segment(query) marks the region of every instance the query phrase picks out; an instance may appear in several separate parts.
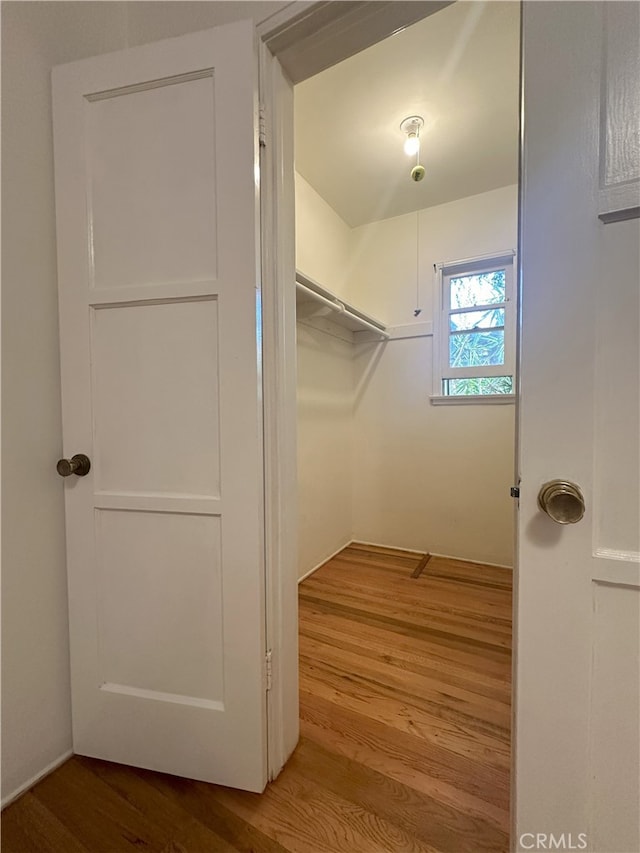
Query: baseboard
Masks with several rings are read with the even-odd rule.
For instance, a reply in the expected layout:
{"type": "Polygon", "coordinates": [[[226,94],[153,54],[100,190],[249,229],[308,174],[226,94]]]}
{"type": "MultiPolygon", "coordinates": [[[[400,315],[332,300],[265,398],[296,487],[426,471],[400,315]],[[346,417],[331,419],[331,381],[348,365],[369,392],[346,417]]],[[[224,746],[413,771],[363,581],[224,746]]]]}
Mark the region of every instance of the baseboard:
{"type": "Polygon", "coordinates": [[[337,555],[354,541],[350,539],[346,542],[329,556],[324,559],[317,565],[308,571],[301,577],[298,580],[298,584],[305,580],[337,555]]]}
{"type": "Polygon", "coordinates": [[[431,551],[432,557],[438,557],[448,559],[479,565],[504,569],[511,571],[513,571],[513,566],[504,565],[484,560],[476,560],[464,557],[454,556],[432,552],[431,551]]]}
{"type": "Polygon", "coordinates": [[[350,544],[369,546],[382,548],[386,548],[394,550],[404,551],[408,553],[423,555],[428,552],[421,550],[411,549],[403,546],[393,545],[362,540],[360,539],[354,539],[350,544]]]}
{"type": "Polygon", "coordinates": [[[44,778],[54,771],[65,762],[73,756],[73,750],[68,750],[20,786],[10,794],[3,797],[0,802],[0,809],[3,809],[14,801],[44,778]]]}
{"type": "Polygon", "coordinates": [[[432,557],[436,557],[470,563],[473,564],[505,569],[513,571],[513,566],[495,563],[484,560],[476,560],[465,557],[456,556],[429,551],[412,549],[402,546],[366,541],[358,539],[354,539],[350,544],[354,544],[392,549],[414,554],[424,555],[426,553],[430,553],[432,557]]]}

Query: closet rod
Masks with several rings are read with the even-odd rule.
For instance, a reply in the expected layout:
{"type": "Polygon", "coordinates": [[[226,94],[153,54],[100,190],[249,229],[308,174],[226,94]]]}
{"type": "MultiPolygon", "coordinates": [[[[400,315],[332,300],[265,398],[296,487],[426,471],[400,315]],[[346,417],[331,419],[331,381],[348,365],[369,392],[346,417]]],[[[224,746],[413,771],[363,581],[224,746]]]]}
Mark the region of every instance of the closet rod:
{"type": "Polygon", "coordinates": [[[390,336],[387,332],[348,310],[344,304],[338,300],[333,301],[312,290],[303,284],[296,282],[296,289],[300,292],[326,305],[333,310],[353,320],[365,328],[375,332],[383,339],[388,340],[390,336]]]}

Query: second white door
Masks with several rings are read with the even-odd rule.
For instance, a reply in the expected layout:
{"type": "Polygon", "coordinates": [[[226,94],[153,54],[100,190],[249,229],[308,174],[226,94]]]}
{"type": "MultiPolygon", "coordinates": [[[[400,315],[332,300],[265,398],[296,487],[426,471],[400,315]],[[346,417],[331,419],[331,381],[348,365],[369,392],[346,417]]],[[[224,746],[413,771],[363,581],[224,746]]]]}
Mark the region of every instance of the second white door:
{"type": "Polygon", "coordinates": [[[65,479],[70,615],[74,751],[81,754],[253,790],[262,790],[267,781],[265,665],[264,547],[257,191],[257,81],[253,25],[245,22],[58,67],[53,74],[64,448],[66,458],[82,452],[91,458],[91,471],[65,479]]]}

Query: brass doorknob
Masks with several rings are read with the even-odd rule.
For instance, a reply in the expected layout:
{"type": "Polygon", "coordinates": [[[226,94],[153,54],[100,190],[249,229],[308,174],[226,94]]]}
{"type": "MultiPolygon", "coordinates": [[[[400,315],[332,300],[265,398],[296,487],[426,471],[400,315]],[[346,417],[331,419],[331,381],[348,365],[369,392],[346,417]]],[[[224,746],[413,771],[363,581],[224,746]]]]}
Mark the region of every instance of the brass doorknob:
{"type": "Polygon", "coordinates": [[[80,476],[87,476],[91,467],[90,459],[84,454],[75,454],[70,460],[65,458],[58,460],[56,467],[58,474],[63,477],[67,477],[73,474],[80,476]]]}
{"type": "Polygon", "coordinates": [[[538,495],[538,504],[541,510],[547,514],[552,520],[560,524],[573,524],[581,520],[585,512],[585,502],[580,488],[575,484],[568,481],[554,480],[544,484],[541,488],[538,495]]]}

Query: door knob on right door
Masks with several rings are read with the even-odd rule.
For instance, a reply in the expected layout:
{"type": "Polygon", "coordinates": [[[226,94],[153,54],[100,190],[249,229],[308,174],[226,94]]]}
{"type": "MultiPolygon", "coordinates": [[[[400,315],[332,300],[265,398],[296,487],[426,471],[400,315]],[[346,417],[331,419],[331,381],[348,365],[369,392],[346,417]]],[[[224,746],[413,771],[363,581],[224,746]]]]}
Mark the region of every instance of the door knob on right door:
{"type": "Polygon", "coordinates": [[[560,524],[573,524],[581,520],[585,512],[585,503],[583,495],[579,487],[575,484],[568,481],[554,480],[543,484],[538,495],[538,504],[541,510],[547,514],[552,520],[560,524]]]}

